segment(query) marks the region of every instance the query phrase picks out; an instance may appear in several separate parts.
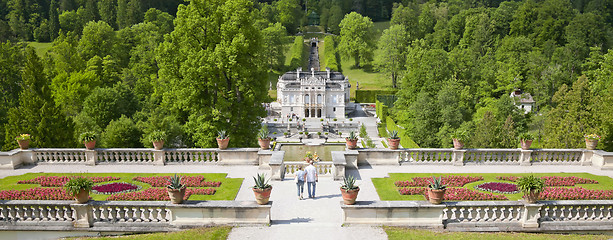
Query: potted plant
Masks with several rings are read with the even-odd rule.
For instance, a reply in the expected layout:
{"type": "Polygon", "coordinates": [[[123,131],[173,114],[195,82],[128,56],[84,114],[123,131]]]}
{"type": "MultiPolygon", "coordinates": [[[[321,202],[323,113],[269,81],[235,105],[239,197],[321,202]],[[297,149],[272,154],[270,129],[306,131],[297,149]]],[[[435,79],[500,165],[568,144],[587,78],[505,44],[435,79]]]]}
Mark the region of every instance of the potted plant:
{"type": "Polygon", "coordinates": [[[464,146],[464,144],[467,139],[467,135],[465,131],[456,131],[456,132],[451,135],[451,136],[453,140],[454,149],[458,150],[463,148],[464,146]]]}
{"type": "Polygon", "coordinates": [[[97,135],[95,132],[91,131],[87,131],[85,132],[84,132],[79,135],[79,141],[84,144],[87,149],[90,150],[94,149],[96,144],[97,136],[97,135]]]}
{"type": "Polygon", "coordinates": [[[596,149],[596,147],[600,138],[600,136],[595,134],[587,134],[589,135],[585,135],[586,147],[588,150],[592,150],[596,149]]]}
{"type": "Polygon", "coordinates": [[[183,202],[183,200],[185,193],[186,189],[185,185],[181,183],[182,177],[175,174],[174,176],[170,178],[167,187],[167,189],[171,203],[175,204],[179,204],[183,202]]]}
{"type": "Polygon", "coordinates": [[[333,121],[337,121],[337,118],[334,118],[333,121]]]}
{"type": "Polygon", "coordinates": [[[269,132],[266,128],[262,128],[258,133],[258,141],[261,148],[262,149],[269,149],[270,147],[270,141],[269,132]]]}
{"type": "Polygon", "coordinates": [[[20,149],[24,150],[29,148],[30,139],[31,139],[30,135],[28,134],[21,134],[15,138],[19,145],[20,149]]]}
{"type": "MultiPolygon", "coordinates": [[[[346,139],[346,142],[348,149],[354,149],[358,146],[357,145],[358,138],[354,131],[351,131],[349,135],[346,139]]],[[[340,136],[340,133],[339,134],[340,136]]]]}
{"type": "Polygon", "coordinates": [[[340,188],[343,200],[345,205],[351,205],[355,204],[356,199],[360,189],[355,183],[356,180],[354,176],[350,175],[348,177],[344,178],[344,181],[340,188]]]}
{"type": "Polygon", "coordinates": [[[68,194],[74,197],[77,202],[81,204],[85,203],[89,201],[89,193],[93,187],[94,183],[91,179],[83,177],[76,177],[68,181],[64,186],[65,189],[68,194]]]}
{"type": "Polygon", "coordinates": [[[222,130],[218,131],[218,137],[216,138],[218,145],[219,149],[223,150],[226,149],[227,149],[229,142],[229,136],[225,130],[222,130]]]}
{"type": "Polygon", "coordinates": [[[535,177],[532,175],[524,177],[518,179],[516,184],[519,190],[524,193],[524,194],[523,198],[529,203],[535,203],[538,199],[540,192],[544,189],[545,185],[544,180],[540,178],[535,177]]]}
{"type": "Polygon", "coordinates": [[[154,131],[150,133],[149,138],[150,142],[151,140],[154,147],[154,149],[159,150],[163,149],[163,146],[165,142],[167,135],[165,131],[159,130],[154,130],[154,131]]]}
{"type": "Polygon", "coordinates": [[[255,184],[252,188],[255,195],[256,201],[258,204],[263,205],[268,203],[269,201],[270,196],[272,188],[272,186],[268,183],[268,179],[266,179],[266,175],[262,173],[263,174],[258,174],[257,177],[253,177],[255,182],[255,184]]]}
{"type": "Polygon", "coordinates": [[[391,130],[393,131],[388,131],[388,141],[389,149],[394,150],[398,149],[399,144],[400,142],[400,138],[398,135],[398,131],[396,130],[391,130]]]}
{"type": "Polygon", "coordinates": [[[444,197],[446,190],[446,185],[442,185],[442,176],[437,179],[437,178],[433,176],[431,181],[429,181],[430,185],[429,183],[428,192],[429,202],[433,204],[440,204],[444,198],[444,197]]]}
{"type": "Polygon", "coordinates": [[[287,137],[289,133],[288,132],[284,132],[284,136],[287,137]]]}
{"type": "Polygon", "coordinates": [[[528,133],[523,133],[519,136],[521,144],[521,148],[522,150],[526,150],[530,149],[530,147],[534,138],[532,134],[528,133]]]}

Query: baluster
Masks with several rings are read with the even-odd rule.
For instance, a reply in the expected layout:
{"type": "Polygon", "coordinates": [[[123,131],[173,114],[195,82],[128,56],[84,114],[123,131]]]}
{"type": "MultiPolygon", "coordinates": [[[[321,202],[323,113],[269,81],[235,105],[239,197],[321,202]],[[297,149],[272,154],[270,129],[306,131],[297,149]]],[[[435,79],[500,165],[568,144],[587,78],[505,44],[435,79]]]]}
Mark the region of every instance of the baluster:
{"type": "Polygon", "coordinates": [[[9,218],[9,214],[8,216],[9,211],[8,206],[2,205],[4,206],[0,206],[0,213],[2,217],[1,219],[5,221],[9,221],[10,220],[9,218]]]}
{"type": "Polygon", "coordinates": [[[109,206],[108,208],[109,214],[107,216],[109,221],[111,222],[115,222],[119,221],[118,217],[117,216],[118,211],[116,206],[109,206]]]}
{"type": "Polygon", "coordinates": [[[507,209],[505,208],[507,207],[501,207],[500,210],[500,218],[499,216],[500,221],[505,221],[507,217],[506,214],[505,215],[507,209]]]}
{"type": "Polygon", "coordinates": [[[92,209],[93,213],[93,217],[94,221],[103,221],[104,217],[104,211],[103,206],[93,206],[92,209]]]}
{"type": "Polygon", "coordinates": [[[25,211],[25,209],[23,207],[19,206],[15,206],[15,207],[17,211],[16,221],[17,220],[26,220],[25,211]]]}
{"type": "Polygon", "coordinates": [[[594,220],[597,221],[603,221],[605,216],[603,215],[605,214],[604,211],[606,207],[603,205],[602,205],[598,207],[598,212],[599,212],[598,216],[596,216],[594,220]]]}
{"type": "Polygon", "coordinates": [[[465,207],[461,207],[459,208],[460,216],[458,219],[460,223],[461,222],[465,220],[466,218],[465,211],[465,207]]]}
{"type": "Polygon", "coordinates": [[[163,207],[161,207],[160,210],[160,214],[161,218],[160,221],[165,222],[169,221],[167,219],[167,210],[163,207]]]}
{"type": "Polygon", "coordinates": [[[32,207],[30,206],[23,206],[23,207],[25,210],[25,215],[26,221],[30,221],[33,220],[33,214],[32,207]]]}
{"type": "Polygon", "coordinates": [[[140,221],[140,208],[138,207],[131,207],[132,209],[132,221],[135,222],[140,221]]]}
{"type": "Polygon", "coordinates": [[[33,213],[32,219],[36,221],[40,221],[42,219],[41,214],[41,209],[39,208],[43,207],[43,208],[46,206],[40,206],[35,205],[31,206],[33,213]]]}
{"type": "Polygon", "coordinates": [[[476,215],[474,219],[474,220],[478,222],[478,221],[482,221],[483,219],[481,214],[482,210],[482,207],[478,207],[474,210],[476,210],[476,215]]]}
{"type": "Polygon", "coordinates": [[[122,222],[126,222],[127,218],[126,217],[126,208],[122,206],[117,207],[119,208],[119,221],[122,222]]]}
{"type": "Polygon", "coordinates": [[[497,216],[498,218],[497,214],[499,209],[497,208],[499,207],[494,206],[492,209],[492,214],[490,220],[492,221],[496,221],[498,220],[497,216]]]}
{"type": "Polygon", "coordinates": [[[454,207],[450,210],[452,210],[451,213],[452,211],[452,216],[449,218],[452,219],[457,220],[458,218],[456,214],[458,209],[455,207],[454,207]]]}

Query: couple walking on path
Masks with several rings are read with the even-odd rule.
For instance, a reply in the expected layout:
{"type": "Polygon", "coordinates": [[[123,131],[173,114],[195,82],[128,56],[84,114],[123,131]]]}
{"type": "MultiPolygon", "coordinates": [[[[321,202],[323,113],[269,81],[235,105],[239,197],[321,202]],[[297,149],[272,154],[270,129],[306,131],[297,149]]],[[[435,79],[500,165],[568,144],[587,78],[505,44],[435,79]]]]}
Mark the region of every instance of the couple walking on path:
{"type": "Polygon", "coordinates": [[[318,178],[317,169],[314,167],[312,159],[304,170],[301,165],[296,173],[295,180],[297,187],[298,198],[301,200],[303,199],[303,194],[305,180],[307,183],[307,190],[309,198],[315,198],[315,193],[316,185],[318,178]]]}

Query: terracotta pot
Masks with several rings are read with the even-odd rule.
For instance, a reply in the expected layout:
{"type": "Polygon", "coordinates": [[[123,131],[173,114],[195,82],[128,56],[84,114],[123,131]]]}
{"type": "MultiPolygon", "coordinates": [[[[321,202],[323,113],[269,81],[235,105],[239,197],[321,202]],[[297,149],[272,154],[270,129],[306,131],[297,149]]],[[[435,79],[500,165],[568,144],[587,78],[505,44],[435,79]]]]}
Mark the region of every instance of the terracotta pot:
{"type": "Polygon", "coordinates": [[[530,147],[532,143],[533,140],[521,140],[521,148],[522,150],[526,150],[530,149],[530,147]]]}
{"type": "Polygon", "coordinates": [[[29,141],[29,139],[27,140],[17,140],[19,145],[20,149],[24,150],[29,148],[30,139],[29,141]]]}
{"type": "Polygon", "coordinates": [[[523,197],[526,201],[527,202],[533,204],[538,200],[539,196],[540,193],[535,191],[536,190],[531,190],[531,191],[523,196],[523,197]]]}
{"type": "Polygon", "coordinates": [[[398,149],[399,143],[400,143],[400,139],[389,139],[388,137],[388,141],[389,149],[394,150],[398,149]]]}
{"type": "Polygon", "coordinates": [[[165,142],[164,140],[159,140],[161,141],[154,141],[152,142],[155,150],[162,150],[165,142]]]}
{"type": "Polygon", "coordinates": [[[89,201],[89,191],[85,190],[86,189],[81,189],[81,190],[77,195],[73,196],[77,202],[81,204],[86,203],[89,201]]]}
{"type": "Polygon", "coordinates": [[[598,140],[585,139],[586,143],[586,149],[591,150],[595,150],[598,143],[598,140]]]}
{"type": "Polygon", "coordinates": [[[175,204],[179,204],[182,203],[185,195],[186,188],[184,187],[180,189],[171,189],[167,188],[167,189],[171,203],[175,204]]]}
{"type": "Polygon", "coordinates": [[[218,138],[216,139],[218,144],[219,149],[223,150],[226,149],[227,149],[229,142],[229,138],[223,139],[218,138]]]}
{"type": "Polygon", "coordinates": [[[443,201],[446,190],[447,189],[437,190],[428,188],[428,192],[429,202],[433,204],[439,204],[443,201]]]}
{"type": "Polygon", "coordinates": [[[463,148],[464,144],[461,140],[457,139],[454,138],[453,141],[454,149],[458,150],[463,148]]]}
{"type": "Polygon", "coordinates": [[[259,144],[262,150],[263,149],[269,149],[270,147],[270,139],[258,139],[259,144]]]}
{"type": "Polygon", "coordinates": [[[269,201],[270,196],[272,188],[272,187],[269,188],[261,190],[263,189],[260,189],[252,188],[256,199],[256,202],[260,205],[264,205],[268,203],[269,201]]]}
{"type": "Polygon", "coordinates": [[[360,189],[359,188],[355,190],[346,190],[342,188],[340,188],[342,195],[343,200],[345,205],[354,205],[358,194],[360,189]]]}
{"type": "Polygon", "coordinates": [[[96,144],[96,140],[88,142],[84,142],[85,147],[89,150],[93,150],[94,149],[96,144]]]}
{"type": "Polygon", "coordinates": [[[358,141],[357,139],[353,140],[348,140],[350,139],[346,138],[346,144],[348,149],[356,149],[357,147],[357,141],[358,141]]]}

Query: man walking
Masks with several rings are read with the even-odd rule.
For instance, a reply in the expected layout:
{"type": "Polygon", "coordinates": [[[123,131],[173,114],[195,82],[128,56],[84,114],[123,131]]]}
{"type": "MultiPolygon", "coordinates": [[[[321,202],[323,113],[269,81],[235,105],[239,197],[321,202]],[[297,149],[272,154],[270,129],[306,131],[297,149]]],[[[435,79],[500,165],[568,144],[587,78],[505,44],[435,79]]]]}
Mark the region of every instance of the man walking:
{"type": "Polygon", "coordinates": [[[315,193],[316,183],[318,180],[318,176],[317,171],[313,164],[314,160],[310,160],[309,165],[305,169],[307,181],[307,186],[308,194],[309,198],[315,198],[315,193]]]}

